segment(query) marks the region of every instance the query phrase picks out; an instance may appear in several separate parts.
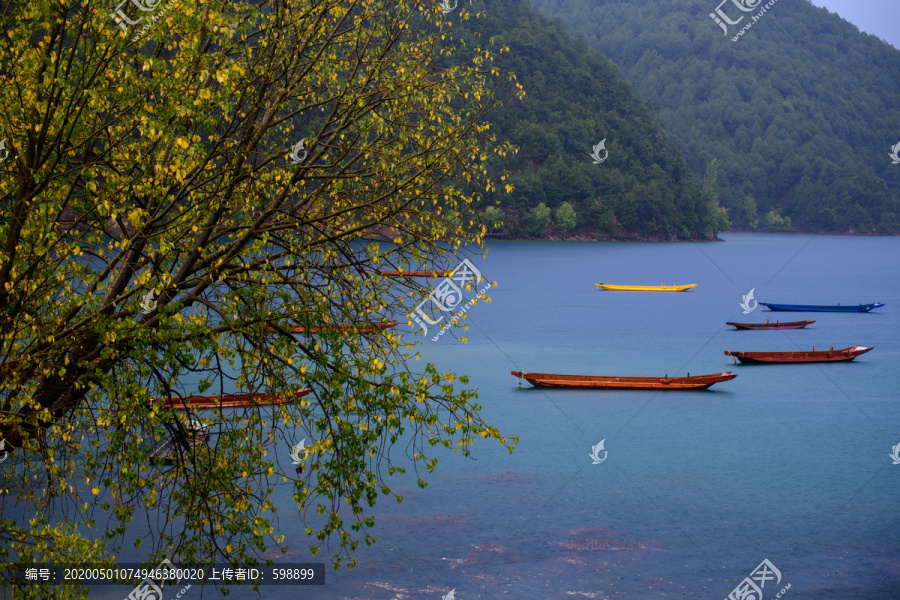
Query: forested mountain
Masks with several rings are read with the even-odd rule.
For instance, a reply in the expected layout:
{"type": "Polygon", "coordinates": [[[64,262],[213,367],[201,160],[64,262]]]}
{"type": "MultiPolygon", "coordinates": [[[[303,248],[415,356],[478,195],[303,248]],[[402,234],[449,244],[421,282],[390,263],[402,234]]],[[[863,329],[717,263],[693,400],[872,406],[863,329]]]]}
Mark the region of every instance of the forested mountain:
{"type": "Polygon", "coordinates": [[[616,66],[568,33],[563,26],[544,17],[525,0],[491,0],[464,5],[466,10],[481,16],[464,21],[463,27],[484,38],[494,37],[495,46],[510,48],[497,63],[505,70],[514,72],[527,94],[520,100],[510,93],[502,108],[490,113],[491,131],[520,147],[518,153],[496,161],[493,172],[512,174],[502,185],[512,184],[511,194],[501,189],[487,194],[488,220],[502,220],[501,232],[514,237],[560,236],[674,238],[702,238],[726,228],[725,211],[717,206],[713,187],[702,188],[698,179],[693,177],[679,148],[670,142],[643,100],[635,94],[616,66]],[[603,161],[596,165],[590,155],[603,139],[605,147],[595,154],[603,161]]]}
{"type": "Polygon", "coordinates": [[[718,0],[532,0],[545,14],[560,18],[568,28],[617,64],[640,95],[650,100],[658,109],[658,118],[672,143],[682,151],[694,173],[702,173],[711,159],[719,159],[720,201],[737,227],[745,229],[791,229],[833,232],[900,233],[900,164],[893,164],[888,155],[900,139],[900,51],[875,37],[860,33],[855,26],[805,0],[783,0],[772,3],[748,0],[718,4],[718,0]],[[709,16],[719,8],[726,18],[720,26],[709,16]],[[742,13],[736,2],[755,10],[742,13]]]}

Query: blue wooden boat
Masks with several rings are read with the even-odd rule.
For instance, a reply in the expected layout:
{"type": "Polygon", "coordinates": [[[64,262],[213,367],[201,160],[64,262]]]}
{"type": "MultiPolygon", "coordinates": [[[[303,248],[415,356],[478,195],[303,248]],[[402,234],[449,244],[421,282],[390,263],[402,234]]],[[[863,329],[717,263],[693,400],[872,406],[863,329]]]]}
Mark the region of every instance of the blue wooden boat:
{"type": "Polygon", "coordinates": [[[771,311],[819,312],[868,312],[875,309],[883,307],[885,303],[877,303],[853,305],[839,305],[834,306],[828,305],[808,305],[778,304],[759,302],[759,304],[766,307],[771,311]]]}

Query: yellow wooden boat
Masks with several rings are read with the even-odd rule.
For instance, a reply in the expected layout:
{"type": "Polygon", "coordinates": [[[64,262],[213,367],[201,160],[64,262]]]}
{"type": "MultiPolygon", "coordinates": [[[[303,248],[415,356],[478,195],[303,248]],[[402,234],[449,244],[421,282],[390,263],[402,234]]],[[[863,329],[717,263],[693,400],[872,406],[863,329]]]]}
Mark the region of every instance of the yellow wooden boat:
{"type": "Polygon", "coordinates": [[[612,291],[669,291],[673,292],[678,291],[685,291],[698,285],[699,284],[673,285],[645,286],[623,285],[614,285],[599,283],[594,284],[603,290],[612,291]]]}

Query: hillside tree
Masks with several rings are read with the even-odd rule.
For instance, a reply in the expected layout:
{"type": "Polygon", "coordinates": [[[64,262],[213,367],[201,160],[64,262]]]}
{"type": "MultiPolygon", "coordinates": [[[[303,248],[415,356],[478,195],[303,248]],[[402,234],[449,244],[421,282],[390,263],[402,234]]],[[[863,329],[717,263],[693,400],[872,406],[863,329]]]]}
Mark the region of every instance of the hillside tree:
{"type": "MultiPolygon", "coordinates": [[[[247,560],[290,547],[327,548],[334,568],[349,563],[359,542],[373,543],[371,508],[379,496],[393,496],[388,477],[411,467],[433,471],[439,447],[469,452],[478,437],[514,444],[483,419],[467,379],[428,364],[414,368],[414,330],[386,329],[360,335],[357,326],[406,317],[434,283],[381,277],[379,269],[455,268],[466,247],[478,252],[484,231],[472,206],[495,187],[484,171],[489,157],[511,150],[493,139],[484,120],[501,77],[492,60],[500,50],[455,32],[472,15],[462,9],[445,16],[436,2],[413,0],[278,0],[256,3],[122,5],[116,25],[106,4],[13,0],[0,9],[6,44],[0,58],[0,134],[10,152],[0,167],[0,433],[10,457],[1,466],[0,557],[19,562],[110,563],[126,541],[142,546],[151,567],[165,557],[180,563],[247,560]],[[290,402],[192,414],[212,432],[208,444],[184,444],[190,415],[149,399],[239,392],[270,394],[290,402]],[[273,495],[278,486],[289,486],[309,539],[285,540],[273,495]],[[170,434],[178,441],[174,466],[163,467],[148,456],[170,434]],[[287,450],[304,438],[307,446],[299,469],[288,461],[287,450]],[[321,328],[319,335],[293,335],[296,325],[321,328]]],[[[83,597],[84,590],[64,586],[55,597],[83,597]]],[[[17,598],[39,593],[23,587],[17,598]]]]}

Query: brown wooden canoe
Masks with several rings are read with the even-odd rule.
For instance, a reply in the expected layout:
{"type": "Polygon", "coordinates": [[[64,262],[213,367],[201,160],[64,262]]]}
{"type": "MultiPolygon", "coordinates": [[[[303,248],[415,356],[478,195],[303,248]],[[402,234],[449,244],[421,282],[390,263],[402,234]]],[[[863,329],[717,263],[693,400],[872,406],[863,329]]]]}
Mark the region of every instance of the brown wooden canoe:
{"type": "Polygon", "coordinates": [[[519,378],[523,378],[533,385],[539,387],[598,389],[644,389],[677,390],[704,389],[716,383],[733,379],[738,375],[727,372],[711,374],[680,377],[625,377],[603,376],[571,375],[536,373],[521,371],[511,371],[511,374],[519,378]]]}
{"type": "Polygon", "coordinates": [[[441,277],[449,275],[450,271],[434,271],[412,270],[407,271],[395,270],[379,270],[375,272],[385,275],[392,276],[419,277],[441,277]]]}
{"type": "Polygon", "coordinates": [[[313,334],[328,331],[339,331],[343,332],[350,331],[362,334],[368,334],[380,329],[381,330],[392,328],[397,326],[400,323],[396,321],[387,321],[387,322],[364,324],[355,324],[331,326],[315,326],[308,329],[304,326],[300,325],[292,326],[291,333],[309,333],[313,334]]]}
{"type": "Polygon", "coordinates": [[[792,363],[849,361],[873,349],[873,347],[864,347],[859,345],[840,349],[819,350],[805,351],[769,352],[748,352],[726,351],[724,353],[743,363],[792,363]]]}
{"type": "Polygon", "coordinates": [[[785,329],[793,329],[804,328],[810,324],[815,323],[815,320],[808,320],[788,322],[769,322],[767,319],[766,323],[748,323],[726,322],[726,325],[730,325],[739,330],[762,330],[785,329]]]}
{"type": "Polygon", "coordinates": [[[174,397],[162,397],[150,398],[150,403],[162,403],[166,408],[187,409],[226,408],[234,408],[252,406],[267,406],[287,403],[311,393],[310,389],[302,389],[297,391],[294,397],[264,393],[248,393],[207,396],[193,396],[188,398],[174,397]]]}

